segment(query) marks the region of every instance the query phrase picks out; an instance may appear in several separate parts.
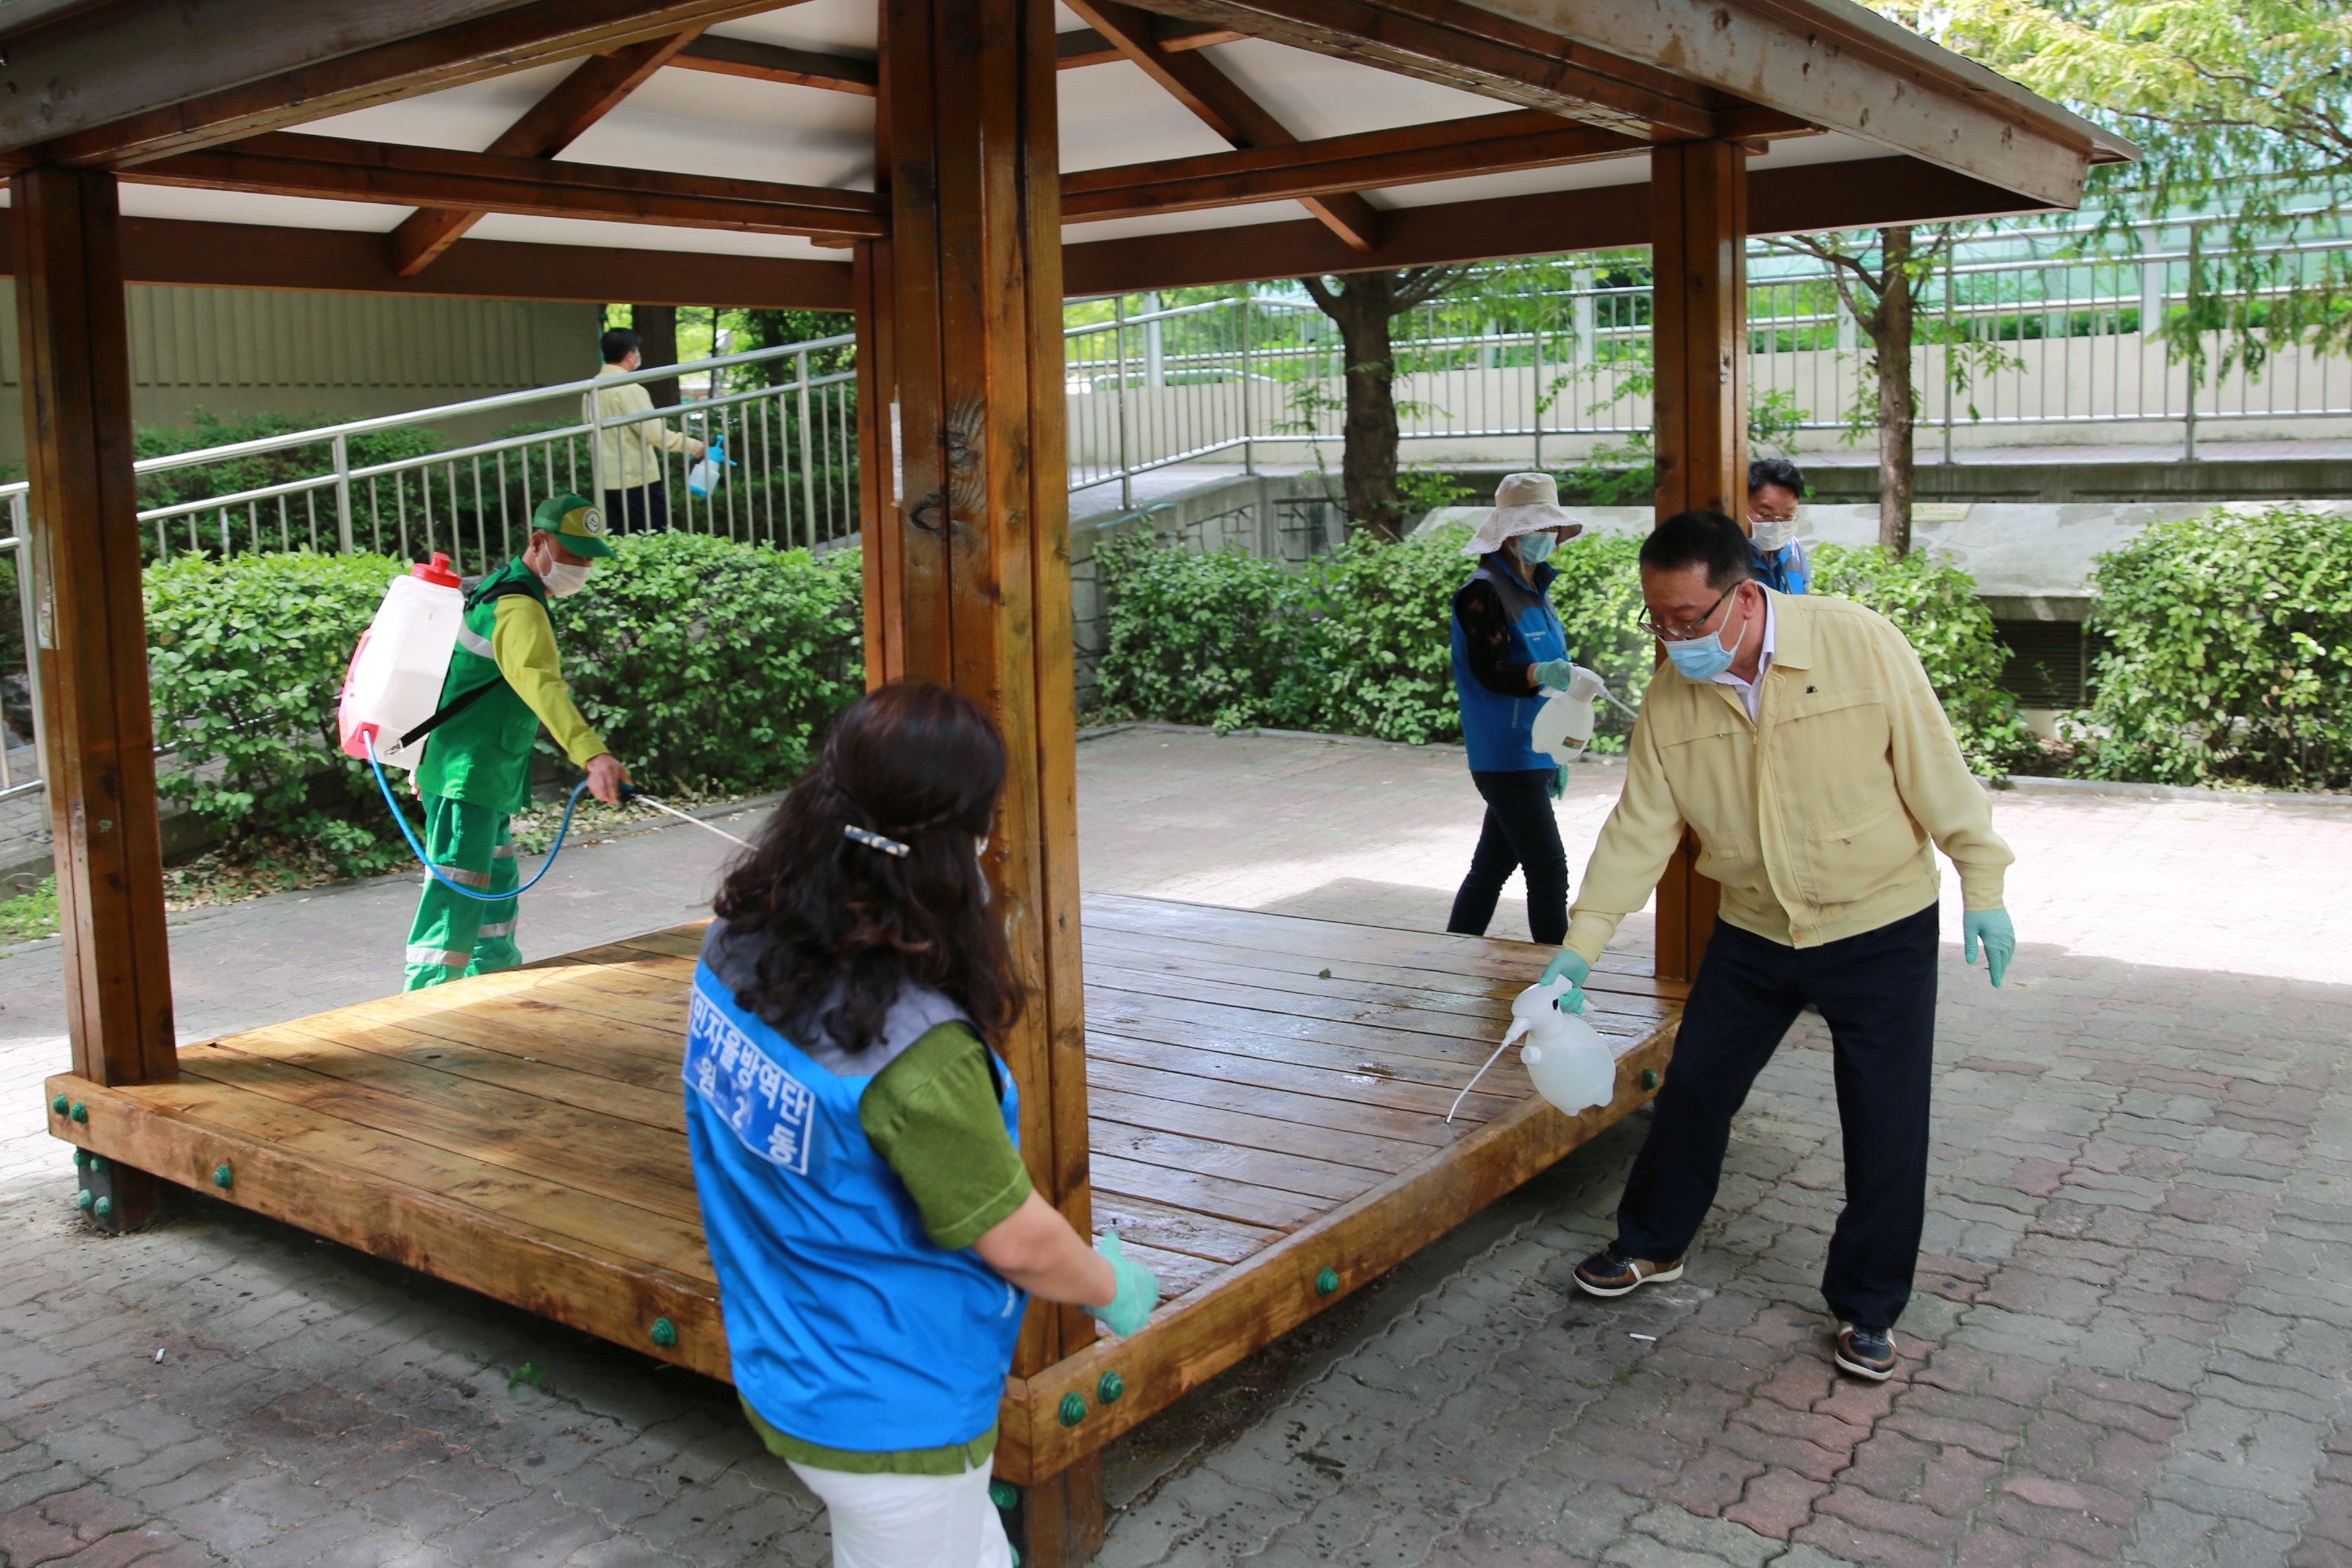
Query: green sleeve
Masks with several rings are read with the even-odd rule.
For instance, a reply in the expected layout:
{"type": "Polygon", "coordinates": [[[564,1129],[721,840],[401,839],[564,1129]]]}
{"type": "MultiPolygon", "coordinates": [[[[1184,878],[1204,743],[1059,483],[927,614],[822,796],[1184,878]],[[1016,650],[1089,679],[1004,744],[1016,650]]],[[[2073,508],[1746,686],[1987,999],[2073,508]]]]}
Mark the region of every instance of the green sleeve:
{"type": "Polygon", "coordinates": [[[497,601],[492,648],[500,673],[544,724],[571,760],[579,766],[609,749],[580,712],[562,674],[551,620],[544,606],[526,594],[512,594],[497,601]]]}
{"type": "Polygon", "coordinates": [[[1033,1187],[1028,1174],[1005,1125],[983,1043],[968,1024],[943,1024],[927,1032],[878,1074],[861,1097],[858,1115],[865,1132],[912,1195],[929,1238],[944,1250],[962,1250],[1022,1207],[1033,1187]]]}

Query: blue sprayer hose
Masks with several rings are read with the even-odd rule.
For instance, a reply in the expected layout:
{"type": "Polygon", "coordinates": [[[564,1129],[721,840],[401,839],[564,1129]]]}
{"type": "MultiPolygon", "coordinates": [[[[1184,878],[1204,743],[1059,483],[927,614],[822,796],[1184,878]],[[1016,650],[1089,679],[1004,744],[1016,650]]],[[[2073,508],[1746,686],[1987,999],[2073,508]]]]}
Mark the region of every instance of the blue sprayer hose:
{"type": "Polygon", "coordinates": [[[579,800],[589,786],[585,779],[572,788],[559,831],[546,860],[529,881],[511,890],[486,894],[464,887],[442,873],[441,868],[434,865],[406,821],[375,753],[373,732],[363,738],[371,767],[402,834],[428,873],[454,892],[480,902],[499,902],[529,891],[551,868],[562,848],[579,800]]]}

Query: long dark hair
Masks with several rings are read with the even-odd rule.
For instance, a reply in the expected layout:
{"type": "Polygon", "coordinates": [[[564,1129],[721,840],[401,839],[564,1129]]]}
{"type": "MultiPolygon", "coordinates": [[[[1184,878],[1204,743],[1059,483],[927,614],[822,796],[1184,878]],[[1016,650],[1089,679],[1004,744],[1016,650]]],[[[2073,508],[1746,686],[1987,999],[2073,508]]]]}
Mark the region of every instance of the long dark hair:
{"type": "Polygon", "coordinates": [[[738,994],[738,1004],[789,1035],[819,1027],[844,1051],[860,1052],[880,1038],[885,1017],[907,982],[937,989],[961,1006],[985,1037],[997,1038],[1023,1005],[1000,920],[991,913],[973,840],[988,834],[1007,769],[1004,742],[988,717],[967,698],[933,683],[907,679],[871,692],[843,712],[827,740],[821,764],[791,791],[752,848],[731,868],[713,907],[729,923],[729,937],[758,952],[754,980],[738,994]],[[851,837],[844,828],[856,828],[907,846],[903,857],[851,837]]]}

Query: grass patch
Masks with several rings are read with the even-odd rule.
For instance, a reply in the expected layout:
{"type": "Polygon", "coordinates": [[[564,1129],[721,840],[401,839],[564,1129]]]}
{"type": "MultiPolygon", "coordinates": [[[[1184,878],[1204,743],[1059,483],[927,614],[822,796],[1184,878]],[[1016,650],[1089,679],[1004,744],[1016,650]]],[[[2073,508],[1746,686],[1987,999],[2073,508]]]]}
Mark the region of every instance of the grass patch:
{"type": "Polygon", "coordinates": [[[0,901],[0,944],[27,942],[57,933],[58,927],[58,906],[55,876],[45,879],[37,889],[0,901]]]}

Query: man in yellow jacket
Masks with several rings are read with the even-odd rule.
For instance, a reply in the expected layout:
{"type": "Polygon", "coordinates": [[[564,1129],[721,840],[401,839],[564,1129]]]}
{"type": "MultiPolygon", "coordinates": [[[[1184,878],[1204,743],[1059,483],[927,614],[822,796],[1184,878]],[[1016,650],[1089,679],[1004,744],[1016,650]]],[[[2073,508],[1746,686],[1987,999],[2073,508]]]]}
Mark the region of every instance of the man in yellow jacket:
{"type": "Polygon", "coordinates": [[[1891,1329],[1908,1300],[1924,1216],[1938,944],[1937,848],[1952,859],[1964,889],[1967,961],[1982,946],[1992,984],[2000,985],[2015,943],[2002,893],[2011,850],[1992,830],[1989,798],[1968,767],[1916,655],[1892,623],[1850,600],[1776,594],[1752,579],[1751,543],[1738,524],[1717,512],[1688,511],[1669,519],[1647,538],[1639,556],[1649,624],[1672,662],[1654,678],[1629,746],[1628,780],[1591,855],[1563,950],[1545,975],[1584,981],[1624,916],[1644,905],[1686,828],[1698,841],[1697,870],[1722,885],[1720,913],[1689,995],[1672,1064],[1620,1205],[1618,1239],[1576,1268],[1580,1288],[1603,1297],[1680,1277],[1685,1255],[1714,1200],[1733,1116],[1803,1005],[1815,1005],[1831,1028],[1848,1196],[1829,1247],[1822,1289],[1838,1321],[1835,1360],[1852,1373],[1883,1381],[1897,1363],[1891,1329]]]}
{"type": "MultiPolygon", "coordinates": [[[[583,398],[583,422],[603,421],[598,457],[603,512],[614,533],[640,532],[668,526],[665,454],[682,451],[690,458],[700,458],[707,449],[703,442],[669,428],[665,421],[648,417],[656,408],[643,383],[602,388],[583,398]]],[[[631,329],[614,328],[602,334],[599,379],[635,373],[643,367],[641,335],[631,329]]]]}

